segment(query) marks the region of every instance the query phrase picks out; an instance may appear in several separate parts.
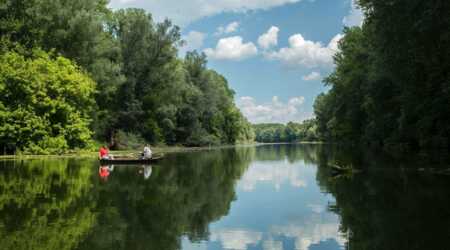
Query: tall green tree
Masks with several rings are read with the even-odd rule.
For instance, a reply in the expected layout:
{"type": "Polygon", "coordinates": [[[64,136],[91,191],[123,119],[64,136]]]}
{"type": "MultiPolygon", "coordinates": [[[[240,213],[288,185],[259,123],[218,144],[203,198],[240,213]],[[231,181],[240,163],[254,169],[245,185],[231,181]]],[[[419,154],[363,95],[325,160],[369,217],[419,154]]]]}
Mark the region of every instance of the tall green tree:
{"type": "Polygon", "coordinates": [[[121,72],[121,54],[118,42],[114,37],[112,22],[112,12],[107,8],[108,0],[84,0],[76,1],[54,0],[5,0],[0,2],[0,36],[31,50],[37,47],[47,51],[53,50],[65,57],[72,60],[85,69],[96,82],[97,89],[95,97],[98,109],[92,113],[94,121],[93,128],[100,137],[106,133],[106,126],[112,122],[111,108],[116,97],[116,90],[123,83],[124,78],[121,72]]]}
{"type": "Polygon", "coordinates": [[[69,60],[59,56],[50,55],[40,50],[34,50],[31,57],[26,58],[22,55],[15,52],[9,52],[0,56],[0,115],[0,147],[4,148],[23,149],[39,153],[53,153],[70,148],[84,148],[90,143],[92,133],[89,129],[90,115],[95,103],[93,97],[95,89],[95,82],[78,67],[69,60]]]}
{"type": "MultiPolygon", "coordinates": [[[[234,93],[229,87],[225,78],[213,70],[207,68],[206,55],[195,52],[189,52],[184,59],[178,57],[178,47],[183,44],[179,28],[167,20],[160,23],[154,22],[150,14],[141,9],[131,9],[114,11],[107,8],[108,0],[83,0],[77,1],[51,0],[5,0],[0,3],[0,54],[7,54],[11,50],[20,51],[24,58],[33,58],[33,50],[37,48],[68,59],[78,66],[82,71],[96,82],[94,95],[95,103],[89,113],[89,127],[96,139],[109,142],[114,147],[127,144],[122,141],[146,141],[154,143],[181,144],[196,146],[201,145],[230,144],[253,140],[252,128],[233,103],[234,93]]],[[[34,81],[30,81],[29,85],[38,85],[34,81]]]]}
{"type": "Polygon", "coordinates": [[[446,1],[412,1],[400,0],[390,1],[360,0],[359,3],[365,14],[365,20],[362,28],[345,29],[345,37],[339,44],[340,52],[335,56],[336,70],[325,80],[332,90],[316,99],[315,112],[318,119],[318,127],[322,137],[339,141],[366,142],[384,146],[386,148],[413,149],[450,146],[450,114],[444,111],[450,106],[450,78],[447,70],[450,64],[450,32],[447,28],[450,24],[450,3],[446,1]]]}

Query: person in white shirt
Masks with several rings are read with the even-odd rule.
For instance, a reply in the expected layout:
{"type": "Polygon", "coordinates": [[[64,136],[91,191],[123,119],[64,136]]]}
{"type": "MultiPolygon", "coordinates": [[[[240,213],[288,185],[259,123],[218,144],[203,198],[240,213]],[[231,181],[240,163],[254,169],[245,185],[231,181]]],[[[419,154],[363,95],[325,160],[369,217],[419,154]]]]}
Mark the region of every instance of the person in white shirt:
{"type": "Polygon", "coordinates": [[[145,159],[151,159],[152,155],[152,152],[149,145],[147,144],[146,144],[143,150],[142,158],[145,159]]]}

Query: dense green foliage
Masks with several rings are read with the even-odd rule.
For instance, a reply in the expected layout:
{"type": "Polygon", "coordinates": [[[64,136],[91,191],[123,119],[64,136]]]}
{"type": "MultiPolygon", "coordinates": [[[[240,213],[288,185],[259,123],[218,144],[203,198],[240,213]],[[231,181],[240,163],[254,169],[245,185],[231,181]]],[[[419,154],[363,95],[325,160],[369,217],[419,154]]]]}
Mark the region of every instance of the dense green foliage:
{"type": "MultiPolygon", "coordinates": [[[[129,135],[133,138],[137,137],[152,143],[183,144],[192,146],[203,145],[231,144],[253,140],[253,133],[250,125],[233,103],[234,94],[224,77],[207,67],[206,55],[191,51],[182,59],[178,58],[178,47],[183,44],[179,28],[167,20],[161,23],[155,23],[152,19],[151,15],[140,9],[119,10],[114,12],[107,8],[107,0],[83,0],[79,1],[49,0],[2,0],[0,4],[0,42],[1,70],[7,67],[12,53],[17,52],[17,57],[22,57],[24,62],[28,62],[36,57],[34,50],[39,49],[58,56],[49,56],[49,60],[59,62],[66,58],[66,64],[70,64],[80,72],[79,79],[70,79],[69,84],[83,85],[84,78],[91,78],[95,83],[95,94],[89,93],[89,100],[82,104],[77,104],[78,113],[85,114],[85,107],[94,103],[93,109],[89,113],[89,120],[84,120],[83,128],[74,123],[78,130],[83,130],[83,140],[69,139],[65,145],[61,138],[67,136],[61,131],[52,130],[48,135],[51,145],[59,144],[62,151],[67,148],[82,147],[88,143],[90,131],[84,131],[87,124],[97,140],[109,142],[113,148],[126,144],[118,140],[124,137],[115,135],[129,135]]],[[[14,85],[14,78],[29,78],[23,83],[29,89],[38,88],[39,82],[22,72],[33,70],[33,63],[24,63],[21,69],[10,69],[11,77],[1,79],[0,85],[14,85]]],[[[40,152],[29,146],[37,140],[25,135],[14,141],[0,137],[0,145],[3,149],[12,142],[16,148],[40,152]]],[[[78,98],[76,93],[68,93],[56,92],[41,98],[62,99],[78,98]]],[[[17,98],[17,104],[11,112],[22,112],[16,107],[29,105],[17,98]]],[[[37,119],[46,119],[47,110],[40,110],[41,113],[35,113],[37,119]]],[[[60,81],[65,84],[65,80],[55,76],[48,76],[50,81],[60,81]]],[[[57,121],[50,119],[46,126],[61,126],[57,121]]],[[[7,114],[4,119],[13,119],[11,115],[7,114]]],[[[40,74],[45,74],[45,69],[39,69],[40,74]]],[[[3,97],[7,90],[0,89],[3,97]]],[[[5,124],[1,123],[0,128],[4,129],[5,124]]],[[[45,148],[44,142],[38,147],[45,148]]],[[[73,111],[70,116],[77,115],[73,111]]]]}
{"type": "Polygon", "coordinates": [[[288,122],[286,125],[282,124],[257,124],[253,125],[254,130],[256,135],[255,140],[258,142],[270,143],[283,142],[315,141],[319,140],[318,139],[316,121],[313,119],[309,120],[306,120],[301,123],[288,122]]]}
{"type": "Polygon", "coordinates": [[[27,58],[15,52],[7,52],[0,57],[0,113],[0,144],[17,147],[29,151],[37,153],[53,153],[70,148],[85,148],[90,141],[91,135],[89,128],[89,115],[94,104],[94,97],[95,83],[69,60],[59,56],[53,57],[42,51],[33,51],[31,56],[27,58]]]}
{"type": "Polygon", "coordinates": [[[345,38],[339,43],[340,52],[335,56],[336,70],[324,81],[332,88],[329,92],[318,97],[314,106],[318,124],[318,131],[321,137],[327,140],[371,143],[388,148],[395,147],[414,149],[429,147],[450,147],[450,113],[446,111],[450,106],[450,45],[450,2],[441,0],[436,1],[406,0],[387,1],[359,0],[366,17],[362,28],[357,27],[345,29],[345,38]]]}

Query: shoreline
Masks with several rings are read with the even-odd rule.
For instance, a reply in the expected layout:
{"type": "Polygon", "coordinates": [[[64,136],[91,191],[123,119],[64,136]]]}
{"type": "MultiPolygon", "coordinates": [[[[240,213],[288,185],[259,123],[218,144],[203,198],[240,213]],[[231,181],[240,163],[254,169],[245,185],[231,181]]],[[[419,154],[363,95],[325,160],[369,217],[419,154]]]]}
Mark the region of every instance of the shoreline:
{"type": "MultiPolygon", "coordinates": [[[[75,152],[70,152],[58,155],[51,154],[49,155],[29,155],[25,154],[19,155],[0,155],[0,160],[29,159],[59,158],[98,158],[98,151],[77,151],[75,152]]],[[[199,147],[170,146],[158,146],[150,147],[155,155],[160,154],[191,152],[210,150],[214,150],[218,149],[235,147],[250,146],[258,146],[255,142],[254,144],[225,145],[207,147],[209,146],[199,147]]],[[[126,155],[131,156],[139,154],[140,150],[115,150],[117,151],[110,150],[111,155],[120,156],[126,155]]]]}
{"type": "MultiPolygon", "coordinates": [[[[250,146],[255,147],[269,145],[278,145],[301,144],[327,144],[323,142],[290,142],[268,143],[254,142],[256,143],[244,144],[231,145],[209,146],[195,147],[173,146],[157,146],[151,147],[154,154],[184,153],[201,151],[222,149],[238,147],[248,147],[250,146]]],[[[54,158],[97,158],[99,152],[81,151],[72,152],[66,153],[59,155],[29,155],[25,154],[21,155],[0,155],[0,160],[25,159],[31,159],[54,158]]],[[[129,156],[136,155],[141,151],[137,150],[118,150],[109,152],[113,155],[120,156],[128,155],[129,156]]]]}

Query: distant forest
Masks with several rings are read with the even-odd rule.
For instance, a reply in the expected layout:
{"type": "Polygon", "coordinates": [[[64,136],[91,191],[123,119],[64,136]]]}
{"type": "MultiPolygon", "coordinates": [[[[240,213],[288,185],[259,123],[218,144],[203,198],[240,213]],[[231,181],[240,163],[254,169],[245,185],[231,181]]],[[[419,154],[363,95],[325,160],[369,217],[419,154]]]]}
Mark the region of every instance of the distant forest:
{"type": "Polygon", "coordinates": [[[181,38],[180,29],[168,20],[158,23],[154,22],[150,14],[141,9],[132,9],[113,11],[107,7],[108,0],[79,0],[75,1],[55,0],[3,0],[0,4],[0,151],[10,151],[19,150],[31,153],[56,153],[71,149],[92,147],[94,140],[107,143],[113,148],[125,148],[134,143],[146,142],[196,146],[240,143],[254,140],[252,127],[234,104],[234,93],[223,76],[207,67],[205,54],[189,51],[184,58],[178,58],[178,48],[184,43],[181,38]]]}
{"type": "Polygon", "coordinates": [[[253,125],[256,137],[255,138],[257,142],[268,143],[272,143],[283,142],[287,143],[300,142],[309,142],[318,141],[319,139],[317,132],[317,127],[316,122],[313,118],[309,120],[306,120],[301,123],[290,122],[285,125],[276,123],[258,124],[253,125]]]}
{"type": "Polygon", "coordinates": [[[325,84],[331,88],[327,93],[319,95],[314,105],[318,134],[321,140],[341,142],[373,144],[387,149],[396,148],[402,150],[416,150],[422,148],[449,148],[450,144],[450,1],[446,0],[425,1],[421,0],[397,0],[393,1],[359,0],[358,3],[366,15],[362,27],[345,28],[345,36],[339,45],[340,52],[334,58],[336,67],[333,73],[325,79],[325,84]]]}

